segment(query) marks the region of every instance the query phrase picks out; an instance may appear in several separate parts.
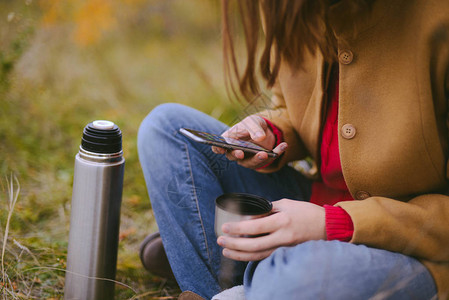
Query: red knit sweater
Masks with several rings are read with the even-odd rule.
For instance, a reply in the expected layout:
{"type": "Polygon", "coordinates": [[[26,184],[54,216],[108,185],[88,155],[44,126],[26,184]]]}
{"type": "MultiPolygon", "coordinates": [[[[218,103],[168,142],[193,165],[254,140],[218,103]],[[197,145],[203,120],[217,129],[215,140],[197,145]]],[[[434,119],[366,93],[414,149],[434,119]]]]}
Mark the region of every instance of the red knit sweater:
{"type": "Polygon", "coordinates": [[[328,103],[325,123],[323,128],[320,152],[321,156],[321,163],[320,170],[322,181],[318,181],[313,183],[310,202],[324,206],[326,214],[326,231],[328,240],[334,240],[349,241],[352,237],[354,229],[352,221],[349,215],[342,208],[333,206],[335,204],[341,201],[353,200],[344,180],[342,172],[338,143],[338,117],[339,95],[339,91],[338,68],[332,74],[329,87],[329,99],[328,103]]]}
{"type": "MultiPolygon", "coordinates": [[[[321,164],[320,168],[322,181],[314,182],[312,186],[312,193],[310,202],[325,207],[325,212],[326,232],[328,240],[332,240],[349,241],[352,237],[354,229],[352,221],[349,215],[341,207],[332,206],[341,201],[354,200],[350,194],[343,177],[339,153],[338,142],[338,117],[339,89],[338,70],[335,70],[332,75],[329,87],[329,99],[328,103],[325,123],[323,128],[320,152],[321,156],[321,164]]],[[[273,124],[268,120],[266,120],[269,128],[272,130],[276,138],[276,146],[281,143],[283,139],[281,131],[273,124]]]]}

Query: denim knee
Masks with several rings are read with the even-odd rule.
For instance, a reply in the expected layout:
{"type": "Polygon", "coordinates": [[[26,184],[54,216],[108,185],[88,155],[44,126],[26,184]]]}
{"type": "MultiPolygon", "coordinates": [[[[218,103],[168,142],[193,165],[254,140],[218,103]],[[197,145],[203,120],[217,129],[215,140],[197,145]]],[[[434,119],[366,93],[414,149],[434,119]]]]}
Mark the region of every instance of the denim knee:
{"type": "Polygon", "coordinates": [[[248,299],[351,299],[366,299],[380,294],[387,295],[387,299],[407,299],[408,294],[422,295],[422,299],[430,298],[435,292],[434,282],[426,268],[416,260],[401,254],[354,244],[335,241],[311,241],[292,247],[285,247],[277,249],[271,256],[258,263],[251,263],[248,267],[245,274],[245,283],[248,299]],[[408,283],[404,289],[404,282],[408,283]]]}
{"type": "Polygon", "coordinates": [[[163,129],[167,131],[172,131],[174,127],[179,120],[180,116],[184,118],[189,116],[184,112],[189,108],[183,105],[175,103],[166,103],[157,106],[150,112],[142,122],[139,129],[138,139],[146,139],[146,133],[150,132],[156,129],[163,129]]]}
{"type": "Polygon", "coordinates": [[[181,124],[187,120],[191,114],[189,111],[196,111],[182,104],[172,103],[166,103],[157,106],[147,115],[140,125],[137,138],[139,155],[141,158],[146,155],[150,155],[154,148],[159,147],[169,135],[176,135],[177,132],[182,125],[181,124]]]}

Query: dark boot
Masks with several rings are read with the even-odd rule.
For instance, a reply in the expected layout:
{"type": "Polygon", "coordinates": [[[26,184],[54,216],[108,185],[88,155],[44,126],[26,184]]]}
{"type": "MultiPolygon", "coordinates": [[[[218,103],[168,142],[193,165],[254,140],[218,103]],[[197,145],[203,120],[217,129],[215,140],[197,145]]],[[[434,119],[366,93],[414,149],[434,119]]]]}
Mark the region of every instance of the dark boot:
{"type": "Polygon", "coordinates": [[[140,258],[142,263],[146,270],[155,275],[165,278],[174,280],[175,278],[168,261],[162,242],[159,232],[156,232],[146,237],[142,243],[140,247],[140,258]]]}
{"type": "Polygon", "coordinates": [[[193,292],[189,291],[184,291],[179,295],[178,300],[205,300],[204,298],[197,294],[193,292]]]}

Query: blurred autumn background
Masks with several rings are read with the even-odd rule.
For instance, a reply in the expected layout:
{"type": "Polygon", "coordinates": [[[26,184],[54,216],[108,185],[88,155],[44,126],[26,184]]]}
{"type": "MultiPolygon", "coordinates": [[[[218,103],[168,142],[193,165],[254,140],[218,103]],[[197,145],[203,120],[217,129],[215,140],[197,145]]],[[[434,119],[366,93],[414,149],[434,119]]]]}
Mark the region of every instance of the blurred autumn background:
{"type": "Polygon", "coordinates": [[[162,102],[179,102],[195,107],[227,123],[231,123],[239,109],[228,100],[224,86],[221,52],[220,6],[218,1],[202,0],[0,0],[0,213],[1,277],[0,295],[5,299],[61,299],[63,294],[72,187],[74,158],[77,153],[83,128],[88,123],[97,119],[108,119],[119,125],[122,131],[126,167],[122,207],[116,291],[116,299],[173,299],[179,292],[176,285],[146,273],[141,266],[138,254],[139,244],[147,234],[157,229],[151,209],[137,155],[136,136],[140,122],[151,109],[162,102]]]}

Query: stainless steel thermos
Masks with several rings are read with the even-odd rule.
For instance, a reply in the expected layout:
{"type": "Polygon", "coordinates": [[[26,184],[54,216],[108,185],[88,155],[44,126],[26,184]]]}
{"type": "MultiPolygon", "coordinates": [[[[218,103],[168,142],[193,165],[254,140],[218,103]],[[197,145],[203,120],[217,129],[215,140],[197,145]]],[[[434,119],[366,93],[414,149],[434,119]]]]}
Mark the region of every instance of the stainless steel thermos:
{"type": "Polygon", "coordinates": [[[71,207],[70,227],[64,297],[66,300],[73,299],[87,300],[94,299],[114,299],[114,284],[117,258],[120,218],[120,212],[125,161],[123,157],[122,144],[122,135],[118,126],[109,121],[99,120],[88,124],[84,129],[80,149],[75,158],[75,166],[71,207]]]}

